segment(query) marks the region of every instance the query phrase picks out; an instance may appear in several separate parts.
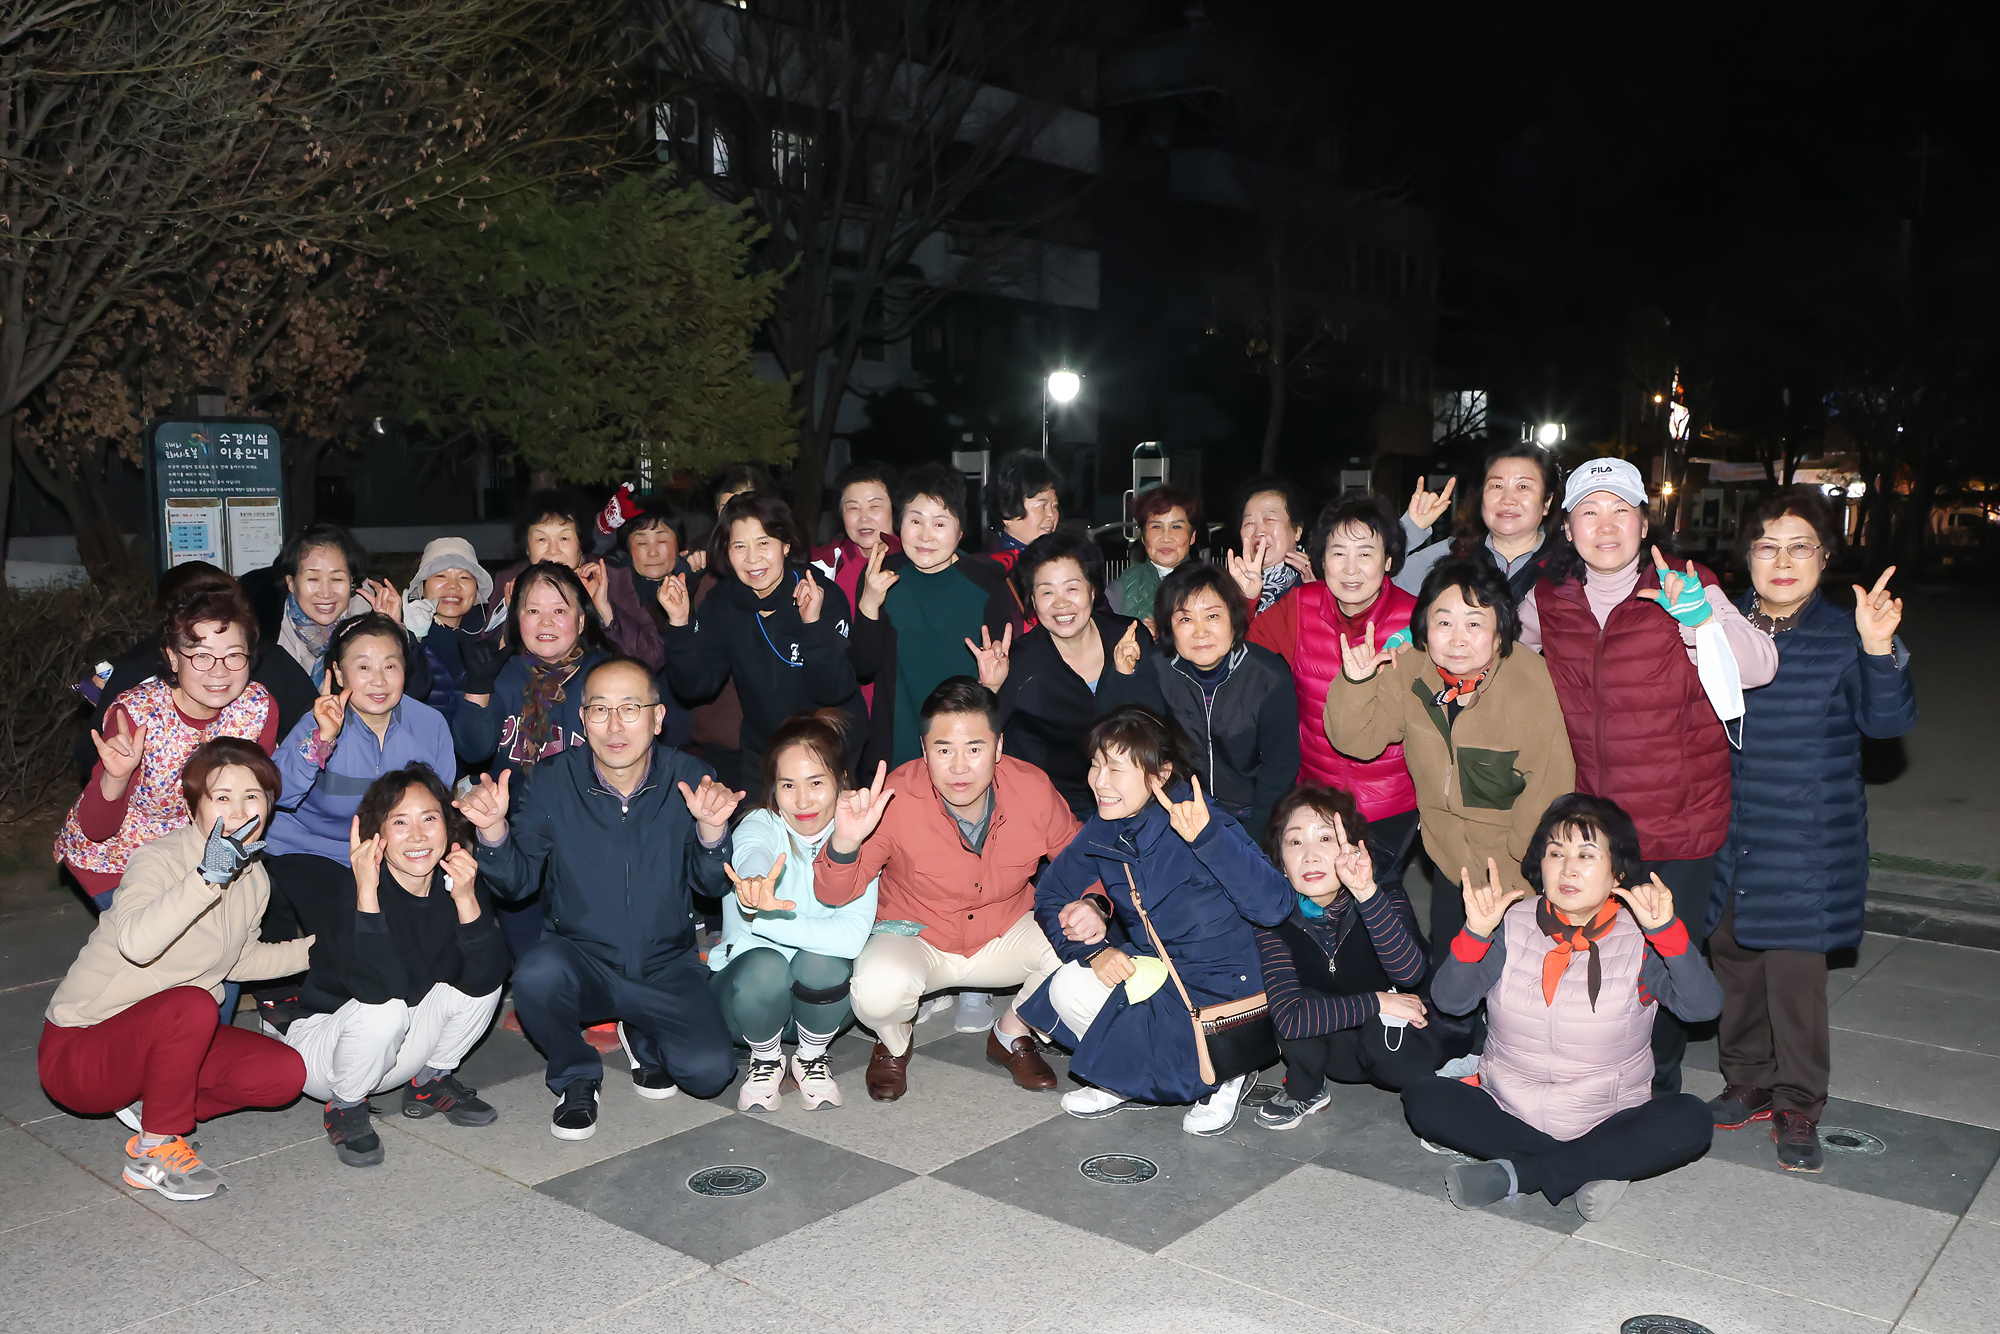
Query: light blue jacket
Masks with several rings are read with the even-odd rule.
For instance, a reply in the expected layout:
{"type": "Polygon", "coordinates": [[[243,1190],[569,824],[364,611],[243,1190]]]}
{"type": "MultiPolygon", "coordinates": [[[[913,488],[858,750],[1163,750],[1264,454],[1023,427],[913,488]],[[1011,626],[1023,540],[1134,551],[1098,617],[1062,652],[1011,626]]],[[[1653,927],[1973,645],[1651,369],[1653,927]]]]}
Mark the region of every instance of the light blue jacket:
{"type": "Polygon", "coordinates": [[[855,900],[838,908],[825,905],[814,894],[813,861],[832,831],[831,821],[819,836],[809,840],[791,831],[777,813],[758,808],[741,820],[732,835],[730,867],[741,877],[767,873],[781,852],[788,854],[777,888],[778,897],[795,903],[790,912],[745,914],[733,893],[722,897],[722,941],[708,953],[709,968],[720,972],[739,951],[762,947],[780,951],[788,960],[801,950],[841,959],[854,959],[868,940],[876,919],[879,877],[855,900]]]}
{"type": "Polygon", "coordinates": [[[351,821],[368,786],[384,774],[419,760],[430,765],[449,788],[457,770],[449,724],[435,708],[406,695],[392,712],[386,734],[380,740],[350,705],[334,748],[323,769],[311,758],[319,724],[311,712],[299,720],[274,755],[285,789],[271,821],[269,854],[309,853],[349,863],[351,821]]]}

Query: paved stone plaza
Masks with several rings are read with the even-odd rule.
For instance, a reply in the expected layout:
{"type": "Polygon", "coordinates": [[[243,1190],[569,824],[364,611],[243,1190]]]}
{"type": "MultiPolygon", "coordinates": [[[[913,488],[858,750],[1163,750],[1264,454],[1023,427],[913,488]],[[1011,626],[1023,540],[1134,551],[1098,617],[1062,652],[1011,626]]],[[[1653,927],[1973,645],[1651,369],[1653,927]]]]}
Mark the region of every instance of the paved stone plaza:
{"type": "MultiPolygon", "coordinates": [[[[1946,692],[1992,676],[1996,618],[1941,596],[1913,600],[1910,635],[1925,719],[1872,795],[1878,853],[1870,933],[1857,959],[1831,975],[1834,1087],[1822,1128],[1880,1153],[1829,1151],[1822,1176],[1790,1176],[1776,1167],[1767,1126],[1720,1133],[1706,1159],[1633,1189],[1602,1223],[1532,1200],[1467,1214],[1445,1202],[1440,1159],[1411,1137],[1392,1094],[1340,1087],[1332,1107],[1289,1134],[1264,1131],[1247,1116],[1218,1140],[1182,1135],[1178,1109],[1139,1110],[1088,1124],[1061,1115],[1055,1096],[1020,1092],[943,1013],[921,1028],[906,1099],[870,1104],[859,1077],[868,1044],[850,1035],[834,1047],[847,1107],[807,1114],[792,1094],[775,1117],[735,1114],[733,1099],[643,1101],[614,1069],[595,1138],[572,1144],[551,1137],[539,1056],[518,1033],[497,1028],[460,1072],[502,1115],[484,1130],[384,1118],[385,1165],[343,1167],[322,1138],[317,1105],[230,1116],[199,1128],[201,1151],[231,1185],[217,1200],[181,1205],[118,1185],[123,1128],[61,1113],[38,1088],[34,1049],[47,999],[91,924],[79,903],[48,890],[12,890],[0,919],[0,1332],[195,1331],[660,1331],[843,1330],[874,1334],[1133,1329],[1152,1334],[1364,1330],[1610,1334],[1637,1314],[1674,1315],[1716,1331],[1992,1333],[2000,1321],[2000,1046],[2000,711],[1990,698],[1953,702],[1946,692]],[[1159,1174],[1140,1184],[1102,1185],[1079,1172],[1084,1159],[1111,1151],[1150,1158],[1159,1174]],[[769,1177],[754,1194],[706,1199],[686,1186],[699,1169],[742,1165],[769,1177]]],[[[1706,1098],[1721,1087],[1711,1042],[1691,1049],[1687,1088],[1706,1098]]]]}

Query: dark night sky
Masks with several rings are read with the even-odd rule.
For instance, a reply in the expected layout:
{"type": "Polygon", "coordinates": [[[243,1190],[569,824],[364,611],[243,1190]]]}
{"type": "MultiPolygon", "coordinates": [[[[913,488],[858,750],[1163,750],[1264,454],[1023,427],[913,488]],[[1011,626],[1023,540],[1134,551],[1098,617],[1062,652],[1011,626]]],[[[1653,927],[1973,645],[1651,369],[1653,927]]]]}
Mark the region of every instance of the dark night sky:
{"type": "Polygon", "coordinates": [[[1361,184],[1400,183],[1445,220],[1447,318],[1441,333],[1441,381],[1489,379],[1524,412],[1555,411],[1598,431],[1609,429],[1617,375],[1615,352],[1635,305],[1650,304],[1677,318],[1717,297],[1723,271],[1744,272],[1759,249],[1809,248],[1835,234],[1889,235],[1916,207],[1920,142],[1932,149],[1921,225],[1932,237],[1991,238],[1994,218],[1995,24],[1981,6],[1549,6],[1406,3],[1259,6],[1275,31],[1294,29],[1307,40],[1275,47],[1330,71],[1349,179],[1361,184]]]}

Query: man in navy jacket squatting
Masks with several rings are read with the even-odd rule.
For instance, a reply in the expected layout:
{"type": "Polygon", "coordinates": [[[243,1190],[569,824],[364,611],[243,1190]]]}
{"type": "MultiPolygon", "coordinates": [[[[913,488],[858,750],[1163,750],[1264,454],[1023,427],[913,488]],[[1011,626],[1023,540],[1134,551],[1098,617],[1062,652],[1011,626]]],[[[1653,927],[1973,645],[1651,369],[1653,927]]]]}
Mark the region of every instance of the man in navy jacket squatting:
{"type": "Polygon", "coordinates": [[[528,770],[509,829],[509,775],[496,784],[488,776],[457,805],[479,830],[477,860],[495,889],[504,897],[522,897],[542,886],[549,906],[543,938],[520,958],[514,979],[516,1009],[525,1029],[548,1056],[547,1084],[559,1098],[551,1130],[557,1138],[579,1140],[594,1134],[603,1068],[599,1054],[580,1034],[584,1025],[618,1018],[632,1061],[635,1090],[648,1098],[670,1097],[676,1086],[701,1099],[719,1095],[736,1073],[730,1035],[699,957],[691,915],[691,882],[716,895],[728,894],[729,819],[742,795],[716,782],[710,767],[655,739],[666,714],[651,673],[642,663],[621,656],[600,664],[584,678],[581,714],[589,746],[566,749],[528,770]]]}

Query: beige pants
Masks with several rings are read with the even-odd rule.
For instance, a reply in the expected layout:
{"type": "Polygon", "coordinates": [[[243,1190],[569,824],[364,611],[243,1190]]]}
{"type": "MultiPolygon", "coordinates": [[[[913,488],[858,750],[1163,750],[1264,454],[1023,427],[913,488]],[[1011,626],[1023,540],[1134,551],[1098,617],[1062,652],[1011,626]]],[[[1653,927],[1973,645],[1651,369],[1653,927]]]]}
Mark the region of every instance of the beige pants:
{"type": "Polygon", "coordinates": [[[1054,973],[1050,986],[1049,998],[1052,1006],[1072,1033],[1081,1039],[1112,995],[1114,989],[1104,985],[1089,965],[1084,963],[1072,963],[1064,965],[1054,973]]]}
{"type": "Polygon", "coordinates": [[[1062,963],[1029,911],[1006,932],[970,956],[942,952],[919,937],[872,935],[856,961],[850,989],[856,1018],[873,1031],[892,1054],[901,1055],[910,1047],[913,1021],[923,995],[955,988],[994,990],[1021,984],[1023,996],[1032,994],[1062,963]]]}

